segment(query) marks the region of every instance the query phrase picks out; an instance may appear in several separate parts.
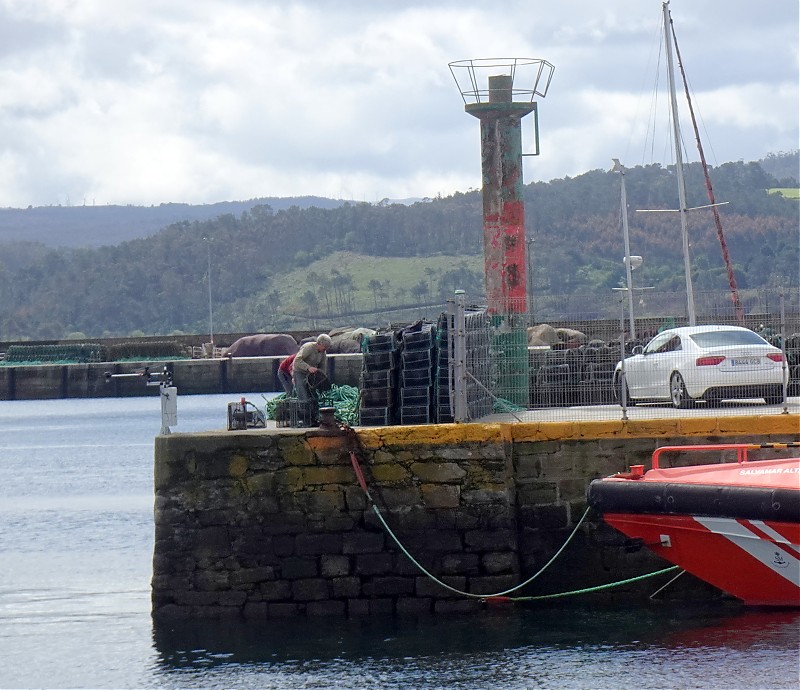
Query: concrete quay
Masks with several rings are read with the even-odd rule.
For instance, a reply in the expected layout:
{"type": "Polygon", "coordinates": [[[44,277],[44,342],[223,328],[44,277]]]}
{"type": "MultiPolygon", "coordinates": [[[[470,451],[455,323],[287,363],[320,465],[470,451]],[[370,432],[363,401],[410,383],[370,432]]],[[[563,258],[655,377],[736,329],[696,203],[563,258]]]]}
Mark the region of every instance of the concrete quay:
{"type": "MultiPolygon", "coordinates": [[[[658,571],[669,565],[645,549],[631,552],[623,538],[593,514],[584,522],[586,488],[593,479],[649,462],[655,448],[666,445],[787,442],[800,440],[796,415],[752,413],[746,416],[634,420],[449,424],[362,428],[345,431],[278,429],[160,435],[155,439],[155,534],[151,607],[155,620],[239,617],[260,620],[290,617],[347,617],[470,613],[479,610],[490,599],[513,591],[515,596],[547,596],[591,588],[658,571]],[[574,538],[562,555],[533,582],[529,579],[548,564],[580,523],[574,538]],[[409,553],[431,576],[410,560],[409,553]]],[[[583,595],[578,601],[629,606],[661,589],[673,575],[583,595]]],[[[687,575],[660,592],[657,600],[720,601],[720,592],[687,575]]]]}
{"type": "MultiPolygon", "coordinates": [[[[158,395],[158,387],[144,385],[144,378],[108,378],[106,374],[128,374],[140,371],[147,367],[153,373],[161,372],[167,364],[172,366],[174,384],[181,395],[268,392],[283,390],[277,378],[278,367],[284,356],[256,357],[157,361],[116,362],[79,364],[9,365],[0,367],[0,400],[38,400],[72,398],[131,397],[158,395]]],[[[337,354],[328,356],[328,373],[332,383],[357,387],[362,366],[362,354],[337,354]]]]}

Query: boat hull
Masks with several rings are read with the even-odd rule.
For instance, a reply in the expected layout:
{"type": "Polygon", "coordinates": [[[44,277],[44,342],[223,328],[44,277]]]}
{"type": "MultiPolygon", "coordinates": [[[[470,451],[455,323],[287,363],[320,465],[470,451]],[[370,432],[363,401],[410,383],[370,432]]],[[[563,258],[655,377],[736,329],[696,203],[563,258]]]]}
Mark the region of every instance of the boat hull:
{"type": "Polygon", "coordinates": [[[749,605],[800,607],[800,457],[748,460],[747,451],[756,449],[797,447],[799,443],[785,444],[724,444],[689,446],[665,446],[654,451],[651,470],[644,472],[642,465],[633,466],[630,472],[592,481],[587,494],[588,504],[601,514],[605,522],[666,560],[749,605]],[[662,467],[659,460],[664,453],[698,453],[736,451],[738,462],[662,467]]]}
{"type": "Polygon", "coordinates": [[[672,515],[611,513],[603,516],[606,522],[630,538],[642,540],[643,544],[659,556],[749,605],[758,606],[783,606],[800,607],[800,524],[795,523],[725,517],[712,517],[696,515],[672,515]]]}

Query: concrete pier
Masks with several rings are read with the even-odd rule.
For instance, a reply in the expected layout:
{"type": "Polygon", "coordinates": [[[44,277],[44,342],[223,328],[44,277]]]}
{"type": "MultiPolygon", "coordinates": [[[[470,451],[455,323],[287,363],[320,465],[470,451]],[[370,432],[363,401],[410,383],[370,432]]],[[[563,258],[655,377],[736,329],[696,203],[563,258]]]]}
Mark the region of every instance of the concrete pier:
{"type": "MultiPolygon", "coordinates": [[[[18,365],[0,367],[0,400],[34,400],[68,398],[121,397],[158,395],[157,388],[144,386],[140,380],[116,378],[106,381],[106,373],[116,374],[129,373],[149,367],[152,372],[160,372],[167,363],[171,364],[174,373],[173,380],[181,395],[251,392],[278,392],[283,391],[277,379],[277,369],[283,357],[247,357],[241,358],[201,359],[191,360],[120,362],[81,364],[18,365]]],[[[357,387],[362,365],[362,354],[336,354],[328,356],[328,373],[332,383],[357,387]]]]}

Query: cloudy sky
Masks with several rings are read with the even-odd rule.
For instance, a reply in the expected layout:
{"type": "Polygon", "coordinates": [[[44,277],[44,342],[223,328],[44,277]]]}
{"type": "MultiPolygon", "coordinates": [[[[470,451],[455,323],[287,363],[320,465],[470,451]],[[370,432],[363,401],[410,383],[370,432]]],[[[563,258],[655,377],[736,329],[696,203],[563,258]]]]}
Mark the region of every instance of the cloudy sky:
{"type": "MultiPolygon", "coordinates": [[[[447,63],[468,58],[541,58],[556,66],[546,98],[539,98],[541,156],[525,159],[524,181],[549,180],[609,166],[614,156],[627,165],[673,162],[667,131],[664,67],[658,65],[662,34],[660,0],[423,0],[15,0],[0,0],[0,207],[95,204],[207,203],[270,196],[317,195],[366,201],[443,195],[480,187],[478,121],[468,115],[447,63]]],[[[749,159],[798,148],[798,0],[672,0],[670,6],[710,164],[749,159]]],[[[689,121],[682,124],[690,160],[697,160],[689,121]]],[[[518,73],[517,88],[533,85],[518,73]]]]}

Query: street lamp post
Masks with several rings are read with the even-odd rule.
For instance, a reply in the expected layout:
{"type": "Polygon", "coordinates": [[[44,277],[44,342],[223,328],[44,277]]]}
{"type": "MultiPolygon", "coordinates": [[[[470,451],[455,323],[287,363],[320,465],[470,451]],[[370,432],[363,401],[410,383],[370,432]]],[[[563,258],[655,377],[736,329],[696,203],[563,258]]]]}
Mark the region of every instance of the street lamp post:
{"type": "Polygon", "coordinates": [[[533,282],[532,261],[532,254],[535,238],[526,238],[527,251],[526,255],[527,261],[527,270],[526,274],[527,280],[528,305],[529,313],[529,325],[535,325],[534,316],[534,307],[533,292],[534,286],[533,282]]]}
{"type": "Polygon", "coordinates": [[[626,272],[627,298],[628,302],[630,335],[632,339],[636,339],[635,328],[635,323],[633,313],[633,299],[632,272],[637,266],[641,264],[641,257],[638,257],[638,264],[633,265],[630,250],[628,221],[627,210],[627,200],[625,178],[625,169],[618,159],[614,158],[612,172],[619,172],[621,177],[621,188],[620,211],[622,219],[624,244],[625,255],[624,260],[626,272]]]}
{"type": "Polygon", "coordinates": [[[213,318],[212,301],[211,268],[211,253],[210,251],[211,237],[203,237],[207,247],[207,272],[208,294],[209,320],[210,352],[210,357],[213,358],[214,354],[213,318]]]}
{"type": "MultiPolygon", "coordinates": [[[[631,340],[636,340],[635,321],[633,309],[634,291],[642,291],[654,289],[654,286],[647,286],[634,288],[632,284],[631,272],[641,266],[643,262],[642,256],[628,254],[622,259],[626,267],[627,279],[627,287],[620,287],[612,288],[613,291],[623,291],[627,293],[630,336],[631,340]]],[[[621,326],[624,331],[624,317],[621,326]]]]}

